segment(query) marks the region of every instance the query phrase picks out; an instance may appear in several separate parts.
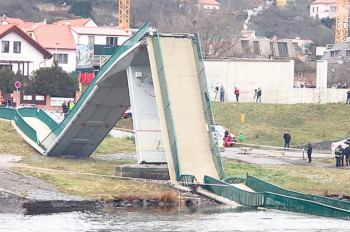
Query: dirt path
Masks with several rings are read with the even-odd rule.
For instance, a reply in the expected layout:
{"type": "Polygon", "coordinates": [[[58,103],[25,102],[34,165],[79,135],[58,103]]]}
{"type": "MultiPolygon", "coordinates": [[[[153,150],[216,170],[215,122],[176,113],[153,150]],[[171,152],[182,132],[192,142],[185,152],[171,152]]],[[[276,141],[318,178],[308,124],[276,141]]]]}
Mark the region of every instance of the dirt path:
{"type": "Polygon", "coordinates": [[[53,200],[72,201],[87,200],[83,198],[78,196],[72,196],[60,193],[56,188],[56,187],[41,180],[40,179],[18,173],[10,169],[14,163],[20,161],[22,157],[8,154],[0,154],[0,191],[8,191],[22,197],[27,197],[31,199],[40,200],[53,200]]]}

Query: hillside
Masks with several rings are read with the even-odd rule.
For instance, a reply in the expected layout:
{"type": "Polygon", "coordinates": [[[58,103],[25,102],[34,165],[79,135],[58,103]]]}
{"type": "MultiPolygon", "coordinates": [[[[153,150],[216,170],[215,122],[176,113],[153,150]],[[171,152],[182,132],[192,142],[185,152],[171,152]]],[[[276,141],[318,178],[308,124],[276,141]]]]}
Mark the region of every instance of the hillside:
{"type": "Polygon", "coordinates": [[[310,142],[318,142],[342,139],[350,136],[350,120],[349,122],[350,106],[343,104],[299,104],[289,105],[267,104],[243,103],[222,103],[214,102],[213,107],[216,123],[229,128],[231,132],[235,134],[237,138],[241,130],[241,114],[246,114],[246,121],[242,127],[245,139],[244,143],[257,143],[265,145],[283,146],[284,142],[282,137],[285,131],[289,131],[292,136],[291,146],[301,145],[310,142]],[[255,137],[259,135],[259,140],[255,137]]]}
{"type": "MultiPolygon", "coordinates": [[[[318,20],[309,19],[309,5],[312,0],[300,0],[290,1],[290,4],[285,7],[278,7],[271,4],[271,1],[261,0],[218,0],[221,4],[221,10],[202,13],[198,12],[195,7],[185,9],[179,7],[179,0],[131,0],[131,26],[134,28],[140,28],[144,23],[149,22],[152,26],[160,29],[164,32],[180,32],[195,33],[199,31],[201,35],[209,34],[208,36],[224,35],[229,36],[240,34],[244,24],[249,29],[255,29],[258,36],[265,36],[271,38],[274,34],[281,38],[297,38],[316,40],[319,45],[333,42],[334,30],[325,26],[318,20]],[[249,10],[256,12],[248,19],[248,14],[249,10]]],[[[77,18],[81,16],[86,17],[91,17],[99,26],[117,26],[118,18],[118,1],[114,0],[16,0],[9,1],[4,0],[0,0],[1,9],[0,14],[5,14],[9,17],[17,17],[27,21],[41,22],[45,19],[49,23],[59,20],[77,18]],[[73,2],[83,1],[91,3],[91,11],[88,12],[82,11],[82,15],[75,15],[69,12],[73,2]]]]}

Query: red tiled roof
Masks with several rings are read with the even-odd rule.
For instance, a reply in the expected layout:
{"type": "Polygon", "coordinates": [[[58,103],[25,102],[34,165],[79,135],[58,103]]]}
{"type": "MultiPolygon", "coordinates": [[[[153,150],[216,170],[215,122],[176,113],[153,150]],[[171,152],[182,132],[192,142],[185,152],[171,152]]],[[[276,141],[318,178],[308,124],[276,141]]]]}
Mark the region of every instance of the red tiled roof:
{"type": "MultiPolygon", "coordinates": [[[[220,3],[215,0],[198,0],[199,5],[200,4],[213,5],[221,5],[220,3]]],[[[180,0],[181,3],[187,3],[191,1],[192,0],[180,0]]]]}
{"type": "Polygon", "coordinates": [[[222,5],[220,3],[215,0],[199,0],[199,4],[214,5],[222,5]]]}
{"type": "Polygon", "coordinates": [[[312,4],[327,4],[336,3],[336,0],[317,0],[311,3],[312,4]]]}
{"type": "Polygon", "coordinates": [[[86,24],[92,19],[90,18],[82,18],[84,19],[80,19],[64,20],[58,21],[52,24],[59,25],[67,26],[68,24],[73,27],[82,27],[86,25],[84,24],[86,24]]]}
{"type": "Polygon", "coordinates": [[[23,24],[24,23],[26,22],[19,18],[0,18],[0,22],[2,23],[4,22],[8,22],[8,24],[19,25],[23,24]]]}
{"type": "Polygon", "coordinates": [[[42,53],[45,59],[50,59],[52,56],[53,55],[49,52],[42,46],[34,40],[18,27],[19,26],[13,25],[0,25],[0,39],[4,37],[6,35],[12,32],[15,32],[40,52],[42,53]]]}
{"type": "Polygon", "coordinates": [[[128,33],[123,30],[119,29],[115,27],[71,27],[71,30],[77,33],[78,34],[93,35],[97,35],[116,36],[130,36],[130,33],[128,33]]]}
{"type": "Polygon", "coordinates": [[[41,25],[34,30],[35,37],[39,43],[40,44],[45,48],[48,49],[56,49],[54,48],[60,49],[75,50],[76,48],[75,42],[70,30],[70,28],[66,26],[54,25],[50,24],[52,25],[41,25]]]}

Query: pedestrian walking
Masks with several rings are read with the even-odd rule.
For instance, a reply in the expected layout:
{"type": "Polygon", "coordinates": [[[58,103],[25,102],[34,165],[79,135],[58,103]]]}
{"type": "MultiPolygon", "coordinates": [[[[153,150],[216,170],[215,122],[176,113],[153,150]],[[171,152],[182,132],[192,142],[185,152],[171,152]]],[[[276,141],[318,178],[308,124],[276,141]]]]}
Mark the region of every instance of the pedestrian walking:
{"type": "Polygon", "coordinates": [[[350,104],[350,88],[347,92],[347,99],[346,104],[350,104]]]}
{"type": "Polygon", "coordinates": [[[312,151],[312,147],[310,143],[308,143],[307,148],[308,162],[309,163],[311,163],[311,157],[312,151]]]}
{"type": "Polygon", "coordinates": [[[256,104],[257,103],[261,103],[261,98],[262,92],[260,88],[260,86],[257,90],[256,104]]]}
{"type": "Polygon", "coordinates": [[[285,132],[283,136],[285,142],[284,146],[285,148],[289,148],[290,143],[291,139],[291,134],[289,132],[285,132]]]}
{"type": "Polygon", "coordinates": [[[66,118],[69,112],[69,107],[68,109],[67,103],[65,100],[62,105],[62,113],[64,114],[64,118],[66,118]]]}
{"type": "Polygon", "coordinates": [[[224,102],[225,94],[225,90],[223,86],[221,86],[220,91],[220,102],[224,102]]]}
{"type": "Polygon", "coordinates": [[[343,149],[340,144],[335,150],[336,166],[337,167],[341,167],[341,157],[343,154],[343,149]]]}
{"type": "Polygon", "coordinates": [[[236,97],[236,101],[239,102],[239,97],[240,93],[238,88],[236,87],[234,87],[234,93],[236,97]]]}

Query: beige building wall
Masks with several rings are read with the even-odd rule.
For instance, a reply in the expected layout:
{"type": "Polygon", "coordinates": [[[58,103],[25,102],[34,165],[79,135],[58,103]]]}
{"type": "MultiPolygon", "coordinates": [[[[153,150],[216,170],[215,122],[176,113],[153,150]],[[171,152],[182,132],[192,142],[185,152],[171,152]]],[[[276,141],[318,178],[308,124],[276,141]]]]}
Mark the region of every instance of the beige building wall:
{"type": "Polygon", "coordinates": [[[267,60],[263,61],[243,60],[206,60],[205,65],[208,84],[211,100],[216,101],[220,100],[220,95],[215,93],[215,87],[223,86],[225,89],[225,101],[233,102],[236,101],[234,93],[234,86],[240,90],[239,102],[254,102],[254,89],[261,88],[262,92],[262,103],[294,104],[303,103],[345,103],[347,89],[333,89],[327,88],[327,61],[317,61],[317,88],[293,88],[294,78],[294,61],[273,61],[267,60]]]}

